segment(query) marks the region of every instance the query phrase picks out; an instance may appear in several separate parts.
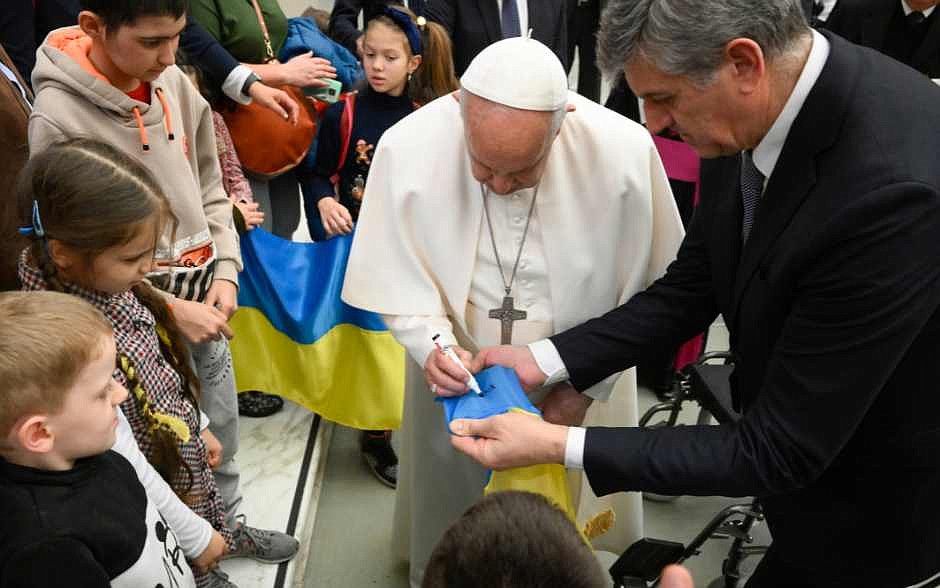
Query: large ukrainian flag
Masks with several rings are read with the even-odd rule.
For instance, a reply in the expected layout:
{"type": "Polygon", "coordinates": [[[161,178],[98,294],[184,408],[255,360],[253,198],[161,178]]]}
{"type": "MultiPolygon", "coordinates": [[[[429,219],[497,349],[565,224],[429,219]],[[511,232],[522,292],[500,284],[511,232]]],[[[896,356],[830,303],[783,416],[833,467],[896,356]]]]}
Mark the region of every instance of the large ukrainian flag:
{"type": "Polygon", "coordinates": [[[241,241],[244,270],[239,278],[239,309],[230,321],[236,337],[230,342],[238,391],[256,390],[279,395],[298,403],[329,420],[358,429],[394,429],[400,427],[403,405],[404,383],[404,350],[395,341],[378,315],[351,307],[339,299],[353,235],[338,237],[315,243],[289,242],[257,228],[244,234],[241,241]]]}

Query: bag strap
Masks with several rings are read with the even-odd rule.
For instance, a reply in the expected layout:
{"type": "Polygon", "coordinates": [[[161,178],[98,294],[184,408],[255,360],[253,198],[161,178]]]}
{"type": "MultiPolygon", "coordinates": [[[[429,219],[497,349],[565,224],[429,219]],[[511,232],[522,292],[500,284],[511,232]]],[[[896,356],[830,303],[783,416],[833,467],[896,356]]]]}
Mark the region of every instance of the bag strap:
{"type": "Polygon", "coordinates": [[[275,60],[275,56],[273,50],[268,29],[260,6],[257,0],[251,0],[257,18],[263,35],[266,55],[265,63],[267,63],[275,60]]]}
{"type": "Polygon", "coordinates": [[[336,170],[330,179],[332,184],[337,185],[340,179],[340,173],[344,166],[351,140],[354,112],[355,92],[350,92],[344,100],[344,108],[340,120],[340,129],[341,143],[340,154],[336,170]]]}

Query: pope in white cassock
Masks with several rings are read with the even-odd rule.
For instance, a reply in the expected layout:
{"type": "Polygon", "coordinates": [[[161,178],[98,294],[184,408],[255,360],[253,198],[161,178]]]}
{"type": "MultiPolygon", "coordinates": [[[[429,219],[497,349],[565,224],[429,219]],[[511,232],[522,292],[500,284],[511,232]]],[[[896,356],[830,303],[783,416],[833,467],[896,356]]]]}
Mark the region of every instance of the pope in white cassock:
{"type": "MultiPolygon", "coordinates": [[[[659,156],[646,129],[568,90],[563,66],[548,48],[532,39],[512,38],[493,44],[479,54],[461,78],[461,92],[429,103],[385,132],[376,150],[345,279],[343,298],[348,304],[382,314],[390,330],[409,354],[393,542],[411,562],[411,584],[419,585],[431,550],[449,524],[482,496],[488,473],[474,461],[452,449],[442,410],[427,384],[425,370],[460,374],[431,341],[436,334],[441,345],[455,345],[466,364],[480,346],[534,341],[573,326],[616,307],[661,276],[676,252],[684,233],[659,156]]],[[[580,394],[565,382],[533,395],[548,421],[613,426],[637,425],[635,378],[631,369],[580,394]]],[[[635,492],[598,499],[578,474],[570,476],[580,524],[608,508],[616,511],[616,526],[595,541],[595,547],[619,553],[642,535],[641,499],[635,492]]],[[[464,378],[454,379],[453,390],[434,390],[441,395],[465,392],[464,378]]]]}

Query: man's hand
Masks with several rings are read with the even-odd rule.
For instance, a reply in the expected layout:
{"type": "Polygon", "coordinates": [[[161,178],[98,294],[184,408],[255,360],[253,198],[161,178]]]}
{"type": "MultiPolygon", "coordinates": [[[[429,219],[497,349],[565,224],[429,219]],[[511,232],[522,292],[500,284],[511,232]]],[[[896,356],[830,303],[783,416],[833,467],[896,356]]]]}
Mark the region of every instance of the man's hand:
{"type": "Polygon", "coordinates": [[[206,428],[201,431],[200,436],[203,440],[206,446],[207,456],[207,463],[211,469],[215,469],[222,462],[223,450],[222,445],[215,435],[207,428],[206,428]]]}
{"type": "Polygon", "coordinates": [[[353,229],[353,221],[348,209],[331,196],[320,199],[317,205],[319,210],[322,224],[328,237],[332,237],[338,235],[343,235],[351,233],[353,229]]]}
{"type": "Polygon", "coordinates": [[[260,204],[257,202],[250,202],[241,200],[233,204],[238,208],[245,222],[246,229],[251,230],[263,223],[265,215],[260,209],[260,204]]]}
{"type": "MultiPolygon", "coordinates": [[[[469,377],[454,361],[439,350],[435,348],[426,360],[425,369],[426,380],[430,389],[435,395],[443,397],[460,396],[468,392],[467,382],[469,377]]],[[[472,355],[468,351],[456,346],[451,347],[469,371],[474,372],[472,355]]]]}
{"type": "Polygon", "coordinates": [[[288,120],[292,125],[297,125],[299,114],[299,106],[292,97],[282,90],[268,86],[260,82],[252,84],[249,88],[248,93],[252,100],[262,106],[271,110],[283,118],[288,120]]]}
{"type": "Polygon", "coordinates": [[[173,304],[173,314],[180,329],[186,339],[192,343],[201,343],[211,340],[218,340],[223,336],[230,339],[235,335],[227,323],[227,317],[219,310],[202,303],[178,299],[173,304]]]}
{"type": "Polygon", "coordinates": [[[567,427],[548,423],[533,415],[514,412],[510,412],[481,420],[459,419],[452,422],[450,428],[455,435],[451,436],[451,442],[454,448],[466,454],[488,468],[498,470],[547,463],[564,464],[565,449],[567,440],[567,427]]]}
{"type": "Polygon", "coordinates": [[[219,559],[227,553],[228,549],[224,539],[218,531],[213,530],[209,544],[199,556],[191,561],[192,566],[201,572],[205,573],[217,567],[219,559]]]}
{"type": "Polygon", "coordinates": [[[583,422],[587,411],[593,401],[592,398],[579,392],[567,381],[554,385],[538,407],[542,412],[542,416],[545,421],[556,424],[570,426],[580,426],[583,422]]]}
{"type": "Polygon", "coordinates": [[[475,368],[474,373],[480,369],[494,365],[499,365],[514,369],[524,389],[529,392],[543,385],[547,377],[540,369],[528,347],[524,346],[503,346],[483,348],[473,362],[475,368]]]}
{"type": "Polygon", "coordinates": [[[281,73],[286,83],[292,85],[300,87],[323,87],[327,85],[321,78],[336,78],[336,70],[327,59],[316,57],[311,53],[298,55],[290,59],[287,63],[281,64],[281,73]]]}
{"type": "Polygon", "coordinates": [[[213,280],[205,299],[205,305],[217,309],[223,313],[226,320],[230,319],[237,309],[237,286],[232,282],[222,279],[213,280]]]}

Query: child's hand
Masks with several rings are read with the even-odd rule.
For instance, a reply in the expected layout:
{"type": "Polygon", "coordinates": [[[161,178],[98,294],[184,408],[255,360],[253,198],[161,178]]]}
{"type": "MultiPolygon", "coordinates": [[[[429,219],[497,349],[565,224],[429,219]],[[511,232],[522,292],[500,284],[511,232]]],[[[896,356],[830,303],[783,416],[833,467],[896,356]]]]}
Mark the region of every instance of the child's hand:
{"type": "Polygon", "coordinates": [[[228,549],[224,539],[218,531],[213,530],[209,544],[199,556],[191,561],[192,566],[202,573],[206,573],[211,570],[217,567],[219,559],[227,553],[228,549]]]}
{"type": "Polygon", "coordinates": [[[232,282],[223,279],[213,280],[205,299],[205,305],[217,309],[223,313],[226,320],[230,319],[237,309],[237,286],[232,282]]]}
{"type": "Polygon", "coordinates": [[[200,435],[206,445],[207,455],[207,463],[211,469],[215,469],[221,462],[223,454],[223,449],[220,442],[212,432],[207,427],[201,431],[200,435]]]}
{"type": "Polygon", "coordinates": [[[173,313],[179,327],[185,338],[192,343],[201,343],[211,340],[218,340],[223,336],[230,340],[235,335],[227,323],[227,317],[219,310],[205,304],[186,300],[177,299],[173,304],[173,313]]]}
{"type": "Polygon", "coordinates": [[[265,216],[264,212],[260,211],[260,206],[258,202],[239,201],[234,203],[242,215],[242,216],[245,221],[246,229],[250,230],[262,224],[265,216]]]}
{"type": "Polygon", "coordinates": [[[287,84],[302,87],[322,87],[326,85],[320,78],[336,78],[336,70],[327,59],[315,57],[312,53],[297,55],[281,66],[283,76],[287,84]]]}
{"type": "Polygon", "coordinates": [[[325,197],[320,200],[317,205],[319,210],[323,227],[328,237],[332,237],[338,235],[343,235],[351,233],[353,228],[353,221],[348,209],[332,197],[325,197]]]}

